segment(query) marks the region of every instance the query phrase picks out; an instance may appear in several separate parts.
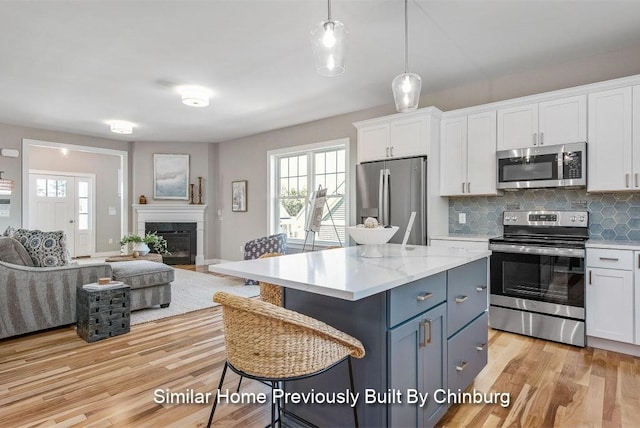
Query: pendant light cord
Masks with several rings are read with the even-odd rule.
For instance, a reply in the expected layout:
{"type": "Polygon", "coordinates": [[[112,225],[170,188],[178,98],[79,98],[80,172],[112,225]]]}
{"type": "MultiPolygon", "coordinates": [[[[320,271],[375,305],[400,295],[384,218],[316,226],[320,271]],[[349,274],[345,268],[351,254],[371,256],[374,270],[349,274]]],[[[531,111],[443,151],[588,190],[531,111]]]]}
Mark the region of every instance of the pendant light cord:
{"type": "Polygon", "coordinates": [[[331,0],[328,0],[328,20],[330,23],[331,19],[331,0]]]}
{"type": "Polygon", "coordinates": [[[408,71],[408,12],[408,8],[407,4],[408,0],[405,0],[405,71],[405,75],[408,71]]]}

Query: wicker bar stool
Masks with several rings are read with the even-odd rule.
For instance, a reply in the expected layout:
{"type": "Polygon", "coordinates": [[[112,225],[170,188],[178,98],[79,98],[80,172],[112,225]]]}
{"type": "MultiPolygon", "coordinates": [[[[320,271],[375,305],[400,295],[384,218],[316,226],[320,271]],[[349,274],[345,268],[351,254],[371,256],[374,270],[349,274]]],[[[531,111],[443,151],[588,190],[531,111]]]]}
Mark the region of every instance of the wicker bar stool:
{"type": "MultiPolygon", "coordinates": [[[[282,306],[282,287],[273,284],[260,281],[259,283],[260,289],[260,296],[261,300],[278,306],[282,306]]],[[[281,256],[282,253],[273,252],[271,253],[266,253],[258,258],[267,258],[281,256]]]]}
{"type": "MultiPolygon", "coordinates": [[[[241,297],[218,291],[212,300],[222,305],[225,342],[227,355],[221,378],[213,403],[208,425],[211,426],[216,408],[218,395],[221,389],[228,368],[241,376],[270,383],[272,390],[281,382],[308,378],[324,372],[344,361],[348,361],[350,390],[354,391],[354,384],[351,357],[360,358],[364,357],[366,351],[360,341],[320,321],[297,312],[254,299],[241,297]]],[[[281,407],[272,401],[271,406],[271,426],[280,421],[281,407]]],[[[353,409],[355,426],[359,427],[356,405],[353,409]]]]}

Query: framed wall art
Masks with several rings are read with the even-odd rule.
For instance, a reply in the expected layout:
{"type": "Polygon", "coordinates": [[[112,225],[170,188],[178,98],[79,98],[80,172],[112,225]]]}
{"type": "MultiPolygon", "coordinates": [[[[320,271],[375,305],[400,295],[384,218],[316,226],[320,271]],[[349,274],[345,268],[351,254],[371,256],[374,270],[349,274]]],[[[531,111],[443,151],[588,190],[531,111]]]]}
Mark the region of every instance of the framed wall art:
{"type": "Polygon", "coordinates": [[[232,181],[232,212],[247,212],[247,180],[240,181],[232,181]]]}
{"type": "Polygon", "coordinates": [[[154,166],[154,199],[162,199],[185,200],[189,200],[189,155],[183,154],[153,154],[154,166]]]}

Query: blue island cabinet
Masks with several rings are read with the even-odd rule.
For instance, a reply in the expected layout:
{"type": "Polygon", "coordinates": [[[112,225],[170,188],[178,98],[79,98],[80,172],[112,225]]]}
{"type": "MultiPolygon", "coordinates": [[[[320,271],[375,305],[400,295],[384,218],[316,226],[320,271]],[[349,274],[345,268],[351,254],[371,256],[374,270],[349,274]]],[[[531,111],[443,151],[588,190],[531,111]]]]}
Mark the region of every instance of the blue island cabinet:
{"type": "MultiPolygon", "coordinates": [[[[432,427],[446,412],[449,406],[446,400],[435,400],[433,394],[438,390],[441,398],[450,389],[466,388],[486,363],[487,309],[487,258],[444,271],[359,300],[350,301],[287,288],[285,292],[285,306],[323,321],[361,340],[367,353],[363,359],[354,359],[355,388],[359,394],[357,405],[360,427],[432,427]]],[[[352,410],[348,404],[302,403],[285,403],[286,410],[307,420],[320,427],[350,427],[354,426],[352,410]]],[[[286,383],[286,393],[313,393],[321,399],[333,393],[344,393],[349,386],[347,365],[343,364],[314,378],[286,383]]]]}

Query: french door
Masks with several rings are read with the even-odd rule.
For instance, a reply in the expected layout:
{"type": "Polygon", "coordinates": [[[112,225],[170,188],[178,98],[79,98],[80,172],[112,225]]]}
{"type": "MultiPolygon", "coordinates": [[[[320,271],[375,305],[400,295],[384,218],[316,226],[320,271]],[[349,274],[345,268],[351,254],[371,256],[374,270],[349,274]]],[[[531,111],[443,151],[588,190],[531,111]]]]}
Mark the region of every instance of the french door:
{"type": "Polygon", "coordinates": [[[95,177],[91,175],[69,175],[29,172],[29,228],[46,231],[63,230],[67,236],[67,244],[71,257],[92,256],[95,252],[95,218],[94,214],[95,200],[95,177]]]}

